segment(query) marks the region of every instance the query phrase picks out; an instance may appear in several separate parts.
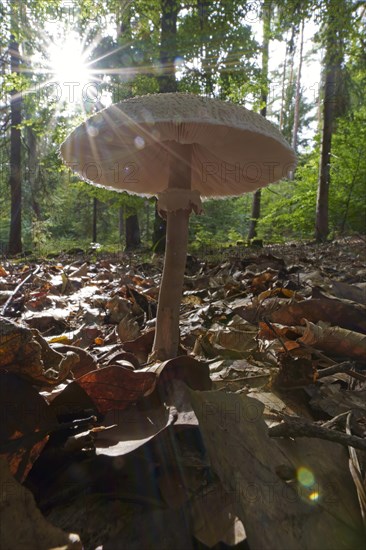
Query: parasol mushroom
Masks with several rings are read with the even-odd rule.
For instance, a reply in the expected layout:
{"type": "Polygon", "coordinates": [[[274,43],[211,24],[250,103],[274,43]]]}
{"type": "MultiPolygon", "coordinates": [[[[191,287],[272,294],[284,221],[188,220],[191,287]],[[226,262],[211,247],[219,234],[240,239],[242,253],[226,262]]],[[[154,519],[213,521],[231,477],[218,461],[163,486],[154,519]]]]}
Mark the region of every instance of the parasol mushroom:
{"type": "Polygon", "coordinates": [[[242,107],[222,101],[189,94],[167,93],[132,98],[111,106],[90,118],[74,130],[61,146],[61,154],[66,164],[88,182],[109,189],[118,190],[146,196],[157,195],[159,214],[167,218],[166,253],[160,289],[153,354],[158,359],[165,360],[176,356],[179,343],[179,315],[187,250],[189,217],[192,210],[201,214],[201,197],[218,197],[238,196],[284,178],[294,168],[295,154],[277,128],[261,116],[242,107]]]}

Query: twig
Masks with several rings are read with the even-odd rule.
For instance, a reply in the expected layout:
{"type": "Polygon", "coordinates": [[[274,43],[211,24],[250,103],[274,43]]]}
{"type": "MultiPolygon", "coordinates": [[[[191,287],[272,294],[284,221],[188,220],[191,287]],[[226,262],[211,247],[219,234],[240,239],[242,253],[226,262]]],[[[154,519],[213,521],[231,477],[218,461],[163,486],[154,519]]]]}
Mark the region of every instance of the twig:
{"type": "Polygon", "coordinates": [[[348,411],[341,413],[334,417],[328,421],[324,422],[322,425],[323,428],[330,428],[338,423],[338,421],[342,419],[347,416],[350,413],[349,409],[348,411]]]}
{"type": "Polygon", "coordinates": [[[327,367],[318,371],[318,379],[331,375],[338,373],[342,373],[342,372],[346,373],[350,376],[358,380],[365,381],[366,377],[360,373],[350,370],[356,367],[356,363],[351,361],[343,361],[345,362],[338,363],[330,367],[327,367]]]}
{"type": "Polygon", "coordinates": [[[264,322],[275,335],[283,347],[285,351],[286,355],[290,355],[290,353],[285,344],[285,343],[282,338],[276,330],[276,329],[268,319],[264,318],[264,322]]]}
{"type": "Polygon", "coordinates": [[[286,420],[283,420],[282,423],[269,428],[268,431],[269,436],[274,437],[289,437],[293,438],[300,437],[308,437],[317,438],[330,441],[348,447],[350,446],[362,450],[366,450],[366,439],[357,436],[345,434],[345,433],[315,425],[305,421],[297,417],[286,417],[286,420]]]}
{"type": "Polygon", "coordinates": [[[11,295],[6,302],[3,307],[1,314],[4,316],[15,296],[27,281],[38,273],[40,269],[40,265],[37,265],[36,269],[32,272],[24,279],[20,282],[14,290],[11,295]]]}
{"type": "Polygon", "coordinates": [[[338,373],[345,372],[346,372],[355,367],[355,363],[350,361],[343,361],[345,362],[338,363],[332,366],[324,368],[318,371],[317,376],[318,379],[331,375],[338,373]]]}

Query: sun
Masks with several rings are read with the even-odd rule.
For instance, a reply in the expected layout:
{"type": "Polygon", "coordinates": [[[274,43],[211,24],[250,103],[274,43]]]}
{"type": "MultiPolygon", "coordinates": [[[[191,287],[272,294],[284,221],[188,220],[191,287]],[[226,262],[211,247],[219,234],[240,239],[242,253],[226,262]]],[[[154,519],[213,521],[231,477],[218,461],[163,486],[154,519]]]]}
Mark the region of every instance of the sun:
{"type": "Polygon", "coordinates": [[[48,49],[48,65],[55,85],[58,89],[64,100],[70,103],[77,101],[88,99],[93,93],[94,80],[88,62],[88,57],[89,53],[76,33],[70,33],[62,40],[51,43],[48,49]]]}

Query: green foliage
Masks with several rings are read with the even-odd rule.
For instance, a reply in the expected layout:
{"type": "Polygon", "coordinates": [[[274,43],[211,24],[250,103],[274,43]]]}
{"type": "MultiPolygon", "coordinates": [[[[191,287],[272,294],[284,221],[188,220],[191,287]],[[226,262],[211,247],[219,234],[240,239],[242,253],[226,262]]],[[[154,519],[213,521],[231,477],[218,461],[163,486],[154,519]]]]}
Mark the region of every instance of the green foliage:
{"type": "Polygon", "coordinates": [[[250,205],[250,195],[245,195],[241,197],[222,200],[206,200],[203,204],[203,216],[192,216],[190,223],[190,237],[192,250],[200,250],[203,246],[208,247],[226,246],[244,238],[247,234],[248,228],[250,205]]]}
{"type": "Polygon", "coordinates": [[[331,172],[331,178],[332,192],[330,198],[330,215],[333,228],[338,232],[366,232],[366,107],[364,107],[337,122],[337,131],[333,138],[331,172]]]}
{"type": "Polygon", "coordinates": [[[267,241],[285,241],[291,239],[305,239],[311,237],[314,225],[318,170],[318,151],[314,150],[302,159],[297,169],[294,181],[286,181],[272,185],[262,191],[262,214],[258,224],[258,236],[267,241]]]}
{"type": "MultiPolygon", "coordinates": [[[[0,0],[0,54],[4,69],[0,77],[3,96],[0,115],[0,148],[1,162],[0,185],[0,243],[7,241],[10,207],[8,179],[9,137],[9,92],[36,89],[39,93],[23,94],[22,152],[23,214],[25,245],[45,248],[49,246],[70,247],[72,242],[88,246],[92,237],[93,198],[98,198],[98,241],[106,245],[120,244],[119,223],[120,208],[125,216],[137,212],[141,222],[144,242],[149,243],[152,229],[153,203],[146,199],[89,186],[67,170],[58,156],[58,148],[69,132],[85,118],[85,112],[70,113],[47,94],[39,92],[40,85],[48,76],[37,72],[32,65],[33,52],[40,52],[40,66],[45,67],[47,42],[52,39],[45,20],[68,20],[71,26],[79,31],[90,51],[91,68],[96,71],[94,76],[115,101],[134,96],[159,92],[158,80],[160,73],[161,5],[159,1],[82,0],[72,5],[72,24],[62,0],[31,0],[27,2],[0,0]],[[20,43],[27,62],[21,75],[10,73],[7,52],[10,30],[20,43]],[[29,130],[37,137],[37,174],[32,176],[31,155],[27,138],[29,130]]],[[[336,126],[332,144],[329,214],[331,233],[365,231],[366,133],[366,109],[364,93],[366,86],[366,64],[363,19],[350,0],[342,0],[340,13],[329,9],[338,5],[338,0],[285,0],[272,3],[274,17],[271,38],[283,41],[286,32],[295,29],[294,39],[303,19],[314,13],[321,25],[318,40],[322,45],[330,32],[337,44],[342,43],[344,59],[341,69],[343,86],[338,89],[336,126]]],[[[261,106],[261,91],[265,85],[260,68],[261,48],[247,18],[247,10],[261,3],[219,0],[212,2],[181,3],[178,16],[177,39],[177,70],[179,91],[211,95],[243,104],[250,100],[257,111],[261,106]]],[[[314,226],[320,149],[319,137],[301,157],[294,181],[284,181],[262,191],[262,215],[257,234],[266,241],[312,238],[314,226]]],[[[246,238],[250,218],[251,194],[235,199],[204,202],[204,216],[192,216],[190,234],[192,250],[198,250],[203,246],[225,246],[246,238]]],[[[294,81],[287,86],[286,108],[283,119],[283,131],[290,142],[293,125],[294,81]]],[[[300,104],[300,145],[306,146],[306,130],[309,124],[309,107],[303,99],[300,104]]],[[[88,111],[93,112],[97,106],[93,104],[88,111]]],[[[275,81],[282,80],[280,71],[275,81]]],[[[274,118],[279,114],[271,111],[274,118]]]]}
{"type": "Polygon", "coordinates": [[[254,38],[249,26],[244,22],[248,7],[237,0],[226,1],[216,2],[202,2],[202,9],[191,7],[180,14],[178,38],[178,52],[183,61],[182,70],[182,79],[179,87],[195,93],[199,92],[213,96],[219,91],[221,99],[239,97],[238,90],[251,86],[258,76],[254,60],[259,45],[254,38]]]}

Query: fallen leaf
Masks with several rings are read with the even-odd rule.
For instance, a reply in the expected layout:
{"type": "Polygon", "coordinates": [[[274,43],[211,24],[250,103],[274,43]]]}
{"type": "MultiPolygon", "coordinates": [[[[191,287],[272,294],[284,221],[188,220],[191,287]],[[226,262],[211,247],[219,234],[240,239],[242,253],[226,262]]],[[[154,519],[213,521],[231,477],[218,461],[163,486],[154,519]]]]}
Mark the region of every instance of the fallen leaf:
{"type": "Polygon", "coordinates": [[[168,407],[163,406],[145,411],[133,406],[126,410],[110,410],[106,415],[103,421],[105,426],[115,426],[103,432],[98,433],[95,438],[96,455],[121,456],[130,453],[146,443],[167,427],[173,423],[176,417],[175,413],[168,407]]]}
{"type": "Polygon", "coordinates": [[[328,322],[333,325],[363,333],[366,333],[366,311],[359,306],[337,300],[323,299],[312,299],[299,302],[293,302],[284,305],[270,314],[270,321],[290,326],[306,324],[304,320],[317,323],[319,321],[328,322]]]}
{"type": "Polygon", "coordinates": [[[55,385],[66,379],[74,365],[79,361],[78,356],[72,352],[67,351],[64,355],[52,349],[44,338],[36,330],[32,330],[0,317],[0,369],[6,367],[7,371],[21,374],[30,378],[37,384],[55,385]]]}
{"type": "Polygon", "coordinates": [[[140,369],[146,372],[154,372],[158,377],[158,384],[159,386],[167,384],[169,381],[180,380],[184,382],[193,389],[210,389],[212,385],[209,372],[209,365],[205,362],[199,361],[193,357],[184,355],[144,368],[146,369],[140,369]]]}
{"type": "Polygon", "coordinates": [[[220,482],[214,482],[202,488],[192,499],[190,505],[190,513],[193,526],[194,536],[202,543],[210,548],[222,542],[230,546],[234,546],[246,538],[245,530],[243,524],[237,517],[235,511],[236,505],[234,493],[227,493],[220,482]]]}
{"type": "Polygon", "coordinates": [[[42,432],[55,427],[57,420],[55,415],[46,402],[32,386],[29,382],[14,374],[0,371],[0,401],[2,409],[0,428],[0,453],[6,456],[12,473],[18,480],[23,481],[27,476],[34,462],[42,451],[48,439],[47,434],[37,439],[36,432],[42,432]],[[18,438],[20,443],[15,450],[9,451],[7,445],[10,441],[15,443],[18,438]]]}
{"type": "Polygon", "coordinates": [[[2,488],[0,507],[1,505],[1,515],[0,546],[2,550],[22,549],[33,550],[40,550],[61,548],[65,550],[82,550],[82,545],[79,536],[75,534],[67,533],[49,523],[42,515],[40,511],[37,507],[33,496],[30,490],[19,484],[10,473],[8,466],[4,458],[0,456],[0,476],[2,488]]]}
{"type": "Polygon", "coordinates": [[[131,371],[130,369],[114,365],[90,372],[77,379],[75,383],[82,387],[96,405],[99,412],[104,414],[113,409],[123,410],[140,399],[141,397],[149,395],[155,388],[157,376],[152,372],[131,371]]]}
{"type": "Polygon", "coordinates": [[[237,513],[244,525],[250,548],[254,550],[290,548],[294,550],[306,548],[321,548],[325,550],[359,548],[363,546],[364,536],[360,512],[354,487],[347,468],[348,458],[344,449],[336,444],[307,438],[303,441],[275,440],[269,438],[263,416],[264,405],[255,399],[242,395],[219,392],[203,392],[191,391],[193,407],[199,420],[204,442],[214,470],[220,478],[227,492],[234,495],[237,513]],[[286,483],[277,472],[281,466],[286,466],[298,474],[292,483],[286,483]]]}
{"type": "Polygon", "coordinates": [[[332,281],[331,290],[332,294],[338,298],[350,300],[357,303],[364,305],[366,304],[366,289],[358,287],[357,285],[353,285],[346,283],[338,281],[332,281]]]}
{"type": "Polygon", "coordinates": [[[129,314],[120,320],[117,329],[118,337],[123,344],[124,342],[134,340],[140,336],[141,334],[139,326],[134,317],[129,314]]]}
{"type": "Polygon", "coordinates": [[[155,335],[155,329],[150,329],[133,340],[124,342],[123,346],[126,351],[133,353],[141,364],[146,363],[152,348],[155,335]]]}
{"type": "Polygon", "coordinates": [[[66,345],[61,343],[54,343],[51,347],[60,353],[64,354],[68,352],[71,352],[78,356],[79,360],[72,366],[71,371],[75,378],[77,378],[89,372],[98,368],[97,362],[94,356],[89,352],[77,346],[70,345],[66,345]]]}
{"type": "Polygon", "coordinates": [[[366,358],[366,335],[355,332],[338,327],[328,327],[306,321],[306,327],[303,331],[303,335],[298,340],[298,341],[326,352],[330,355],[343,356],[365,362],[366,358]]]}

